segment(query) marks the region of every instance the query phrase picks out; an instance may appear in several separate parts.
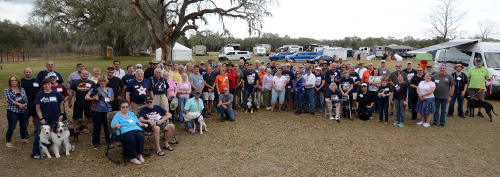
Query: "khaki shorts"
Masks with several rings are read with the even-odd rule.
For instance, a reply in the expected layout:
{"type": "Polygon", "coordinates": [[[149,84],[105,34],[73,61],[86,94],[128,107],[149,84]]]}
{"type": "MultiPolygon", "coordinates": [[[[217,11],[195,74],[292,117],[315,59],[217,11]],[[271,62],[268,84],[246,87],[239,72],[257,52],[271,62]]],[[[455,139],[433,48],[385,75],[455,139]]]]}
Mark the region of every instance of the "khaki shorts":
{"type": "Polygon", "coordinates": [[[208,100],[213,101],[214,99],[214,92],[203,92],[203,98],[206,102],[208,100]]]}
{"type": "Polygon", "coordinates": [[[479,90],[481,89],[468,88],[468,90],[469,94],[473,97],[471,98],[474,98],[478,100],[484,100],[485,91],[484,89],[480,91],[479,90]]]}
{"type": "Polygon", "coordinates": [[[158,105],[165,109],[168,113],[169,109],[168,99],[165,94],[155,94],[153,98],[153,101],[155,105],[158,105]]]}

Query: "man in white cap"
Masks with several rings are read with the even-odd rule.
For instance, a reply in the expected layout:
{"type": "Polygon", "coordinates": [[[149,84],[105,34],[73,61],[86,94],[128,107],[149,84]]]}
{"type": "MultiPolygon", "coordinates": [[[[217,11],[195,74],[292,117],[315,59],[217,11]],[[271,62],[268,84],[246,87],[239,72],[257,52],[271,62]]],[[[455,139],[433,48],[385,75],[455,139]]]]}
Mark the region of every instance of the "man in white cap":
{"type": "Polygon", "coordinates": [[[381,72],[379,73],[382,78],[386,78],[388,79],[391,73],[389,68],[386,68],[386,62],[385,60],[381,60],[381,67],[380,67],[377,69],[381,72]]]}

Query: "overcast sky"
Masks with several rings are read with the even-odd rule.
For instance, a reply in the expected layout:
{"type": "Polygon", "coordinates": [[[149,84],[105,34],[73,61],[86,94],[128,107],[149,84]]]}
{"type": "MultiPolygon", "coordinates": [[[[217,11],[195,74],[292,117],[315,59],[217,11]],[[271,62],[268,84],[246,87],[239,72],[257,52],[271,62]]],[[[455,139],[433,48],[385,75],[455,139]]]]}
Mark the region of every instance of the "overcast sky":
{"type": "MultiPolygon", "coordinates": [[[[371,37],[385,37],[392,36],[399,39],[409,35],[418,38],[428,38],[424,32],[429,25],[423,20],[431,7],[437,3],[437,0],[421,0],[417,1],[401,0],[361,0],[351,1],[345,0],[341,1],[337,0],[280,0],[279,5],[270,9],[274,16],[264,19],[263,27],[262,31],[268,33],[277,33],[281,36],[288,35],[294,38],[299,37],[306,37],[318,39],[340,39],[350,36],[357,36],[362,38],[371,37]]],[[[461,8],[468,11],[468,13],[461,29],[467,31],[466,37],[473,36],[478,30],[477,22],[487,20],[497,23],[497,29],[500,29],[500,2],[497,0],[461,0],[461,8]]],[[[0,0],[0,19],[8,19],[23,24],[27,22],[29,13],[32,8],[33,0],[0,0]]],[[[243,38],[248,36],[248,29],[245,21],[241,20],[226,20],[226,28],[236,37],[243,38]]],[[[213,19],[208,26],[200,26],[200,30],[209,29],[213,31],[221,31],[222,27],[217,19],[213,19]]]]}

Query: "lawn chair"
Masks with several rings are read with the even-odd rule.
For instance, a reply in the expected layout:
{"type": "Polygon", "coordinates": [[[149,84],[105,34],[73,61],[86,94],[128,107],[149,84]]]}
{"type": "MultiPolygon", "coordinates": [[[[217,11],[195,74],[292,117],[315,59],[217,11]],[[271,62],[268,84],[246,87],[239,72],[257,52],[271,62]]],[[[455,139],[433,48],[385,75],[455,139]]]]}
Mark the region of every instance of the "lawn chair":
{"type": "MultiPolygon", "coordinates": [[[[120,154],[122,157],[124,166],[126,166],[126,161],[124,155],[123,157],[123,152],[124,150],[120,141],[117,140],[118,137],[116,132],[111,128],[111,123],[113,118],[117,111],[112,111],[114,112],[108,112],[107,115],[108,130],[111,137],[110,138],[107,144],[108,144],[105,150],[104,150],[106,157],[113,162],[120,164],[120,154]],[[115,155],[111,155],[112,153],[117,154],[115,155]],[[120,152],[119,148],[121,148],[120,152]]],[[[117,131],[122,131],[120,130],[119,130],[117,131]]]]}
{"type": "MultiPolygon", "coordinates": [[[[167,130],[164,130],[163,127],[160,131],[160,133],[163,133],[163,136],[161,137],[159,137],[163,140],[167,139],[166,138],[166,136],[167,130]]],[[[176,142],[169,142],[169,144],[179,144],[179,142],[176,137],[175,133],[174,132],[172,139],[176,142]]],[[[173,124],[173,120],[175,119],[172,118],[170,118],[166,121],[170,124],[173,124]]]]}

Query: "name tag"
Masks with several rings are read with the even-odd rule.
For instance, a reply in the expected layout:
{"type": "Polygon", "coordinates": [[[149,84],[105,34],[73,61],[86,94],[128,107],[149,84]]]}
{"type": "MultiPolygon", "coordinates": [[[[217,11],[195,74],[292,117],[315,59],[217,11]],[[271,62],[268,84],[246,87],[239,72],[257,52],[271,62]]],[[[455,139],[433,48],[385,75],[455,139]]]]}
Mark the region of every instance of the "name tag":
{"type": "Polygon", "coordinates": [[[383,71],[383,74],[386,74],[386,71],[383,71]]]}
{"type": "Polygon", "coordinates": [[[89,83],[86,84],[87,87],[91,87],[91,84],[89,83]]]}
{"type": "Polygon", "coordinates": [[[291,86],[288,86],[288,88],[291,88],[291,86]]]}
{"type": "Polygon", "coordinates": [[[129,123],[133,123],[134,121],[131,119],[128,120],[129,123]]]}
{"type": "Polygon", "coordinates": [[[189,86],[186,82],[184,85],[185,87],[189,86]]]}
{"type": "Polygon", "coordinates": [[[135,86],[133,87],[135,88],[139,88],[139,86],[137,85],[135,86]]]}
{"type": "Polygon", "coordinates": [[[110,102],[109,98],[105,98],[105,102],[110,102]]]}
{"type": "Polygon", "coordinates": [[[204,80],[199,80],[200,83],[204,82],[202,81],[204,80]]]}
{"type": "Polygon", "coordinates": [[[461,78],[462,77],[457,77],[457,81],[458,79],[460,82],[461,78]]]}
{"type": "Polygon", "coordinates": [[[57,101],[57,98],[55,97],[49,97],[49,101],[53,102],[57,101]]]}
{"type": "Polygon", "coordinates": [[[439,83],[439,80],[435,80],[435,83],[439,83]]]}
{"type": "Polygon", "coordinates": [[[363,94],[358,95],[362,98],[363,98],[363,94]]]}
{"type": "Polygon", "coordinates": [[[389,91],[390,89],[389,88],[385,88],[384,91],[389,91]]]}
{"type": "Polygon", "coordinates": [[[226,79],[229,79],[227,78],[229,77],[225,76],[226,79]]]}
{"type": "Polygon", "coordinates": [[[57,92],[62,92],[63,91],[62,88],[57,88],[57,92]]]}
{"type": "Polygon", "coordinates": [[[37,83],[33,83],[33,87],[39,87],[39,84],[37,83]]]}

